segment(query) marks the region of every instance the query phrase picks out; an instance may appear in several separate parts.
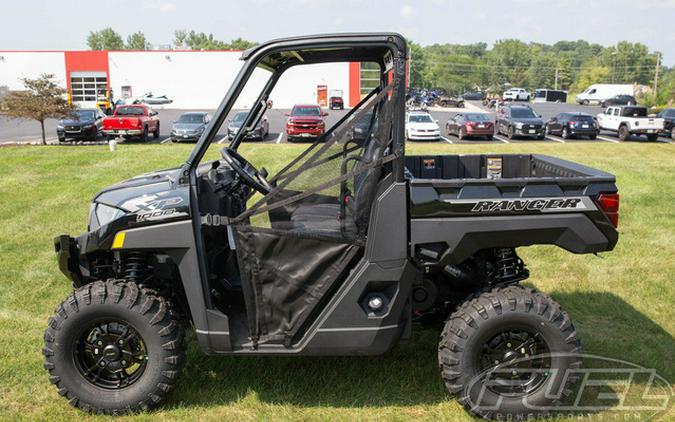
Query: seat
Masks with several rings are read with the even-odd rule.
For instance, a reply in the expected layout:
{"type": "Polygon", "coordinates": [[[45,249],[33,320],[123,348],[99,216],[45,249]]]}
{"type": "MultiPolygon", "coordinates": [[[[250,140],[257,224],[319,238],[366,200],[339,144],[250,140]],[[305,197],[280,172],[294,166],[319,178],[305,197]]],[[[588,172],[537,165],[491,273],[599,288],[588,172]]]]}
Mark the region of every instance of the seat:
{"type": "Polygon", "coordinates": [[[296,209],[291,216],[294,228],[305,231],[325,231],[340,232],[341,228],[340,218],[344,218],[344,224],[345,232],[349,234],[365,234],[367,228],[372,198],[381,175],[381,168],[377,167],[362,171],[363,166],[382,157],[384,149],[377,138],[373,137],[365,148],[362,156],[358,159],[354,170],[356,174],[354,178],[354,191],[347,206],[345,216],[340,217],[340,204],[318,204],[301,206],[296,209]]]}

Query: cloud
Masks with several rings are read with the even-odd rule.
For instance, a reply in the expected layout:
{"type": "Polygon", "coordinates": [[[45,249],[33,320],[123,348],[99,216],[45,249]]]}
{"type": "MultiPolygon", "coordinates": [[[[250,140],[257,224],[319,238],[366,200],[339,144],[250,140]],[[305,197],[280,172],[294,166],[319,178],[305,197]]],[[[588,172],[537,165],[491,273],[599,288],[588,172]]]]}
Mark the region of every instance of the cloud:
{"type": "Polygon", "coordinates": [[[143,4],[143,10],[156,11],[162,13],[172,13],[176,11],[176,7],[175,3],[161,0],[154,0],[150,1],[145,1],[143,4]]]}
{"type": "Polygon", "coordinates": [[[400,13],[401,17],[405,18],[403,19],[408,19],[412,18],[416,15],[417,11],[414,7],[411,6],[406,4],[401,8],[400,13]]]}

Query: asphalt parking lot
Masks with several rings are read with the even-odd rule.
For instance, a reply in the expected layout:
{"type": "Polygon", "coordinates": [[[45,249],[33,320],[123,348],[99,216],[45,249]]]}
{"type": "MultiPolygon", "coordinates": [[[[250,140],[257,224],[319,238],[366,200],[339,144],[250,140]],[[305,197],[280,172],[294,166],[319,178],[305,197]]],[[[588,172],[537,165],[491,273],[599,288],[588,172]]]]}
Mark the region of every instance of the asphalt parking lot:
{"type": "MultiPolygon", "coordinates": [[[[587,139],[569,139],[565,140],[557,136],[547,135],[544,141],[540,141],[534,138],[518,138],[510,140],[504,135],[496,135],[492,141],[478,139],[460,140],[453,135],[448,135],[445,129],[445,124],[449,118],[458,112],[479,111],[489,113],[494,121],[495,115],[494,109],[488,110],[479,103],[471,101],[462,109],[451,109],[433,108],[428,111],[437,120],[443,134],[442,139],[434,142],[453,144],[467,144],[482,143],[486,144],[548,142],[562,143],[595,142],[621,143],[615,133],[609,132],[601,132],[597,139],[592,141],[587,139]]],[[[33,143],[40,142],[40,127],[37,122],[12,119],[0,115],[0,144],[17,143],[33,143]]],[[[595,115],[601,112],[604,108],[597,106],[585,106],[563,103],[538,103],[532,105],[533,109],[542,116],[545,122],[553,116],[562,112],[579,111],[595,115]]],[[[266,143],[287,143],[284,131],[286,118],[285,113],[289,111],[284,109],[273,109],[266,112],[269,120],[269,135],[261,142],[266,143]]],[[[161,124],[161,133],[159,139],[152,139],[148,142],[155,144],[167,144],[173,141],[169,136],[171,125],[186,110],[170,109],[158,110],[161,124]]],[[[56,120],[50,119],[45,122],[48,143],[58,143],[56,136],[56,120]]],[[[328,115],[325,119],[327,127],[331,126],[347,113],[347,110],[328,110],[328,115]]],[[[227,129],[225,124],[220,129],[215,142],[222,143],[226,142],[227,129]]],[[[644,137],[631,136],[627,142],[647,142],[644,137]]],[[[672,139],[661,136],[657,142],[673,143],[672,139]]],[[[99,143],[105,143],[104,138],[100,138],[99,143]]],[[[203,110],[212,113],[214,110],[203,110]]],[[[126,142],[139,143],[133,140],[126,142]]]]}

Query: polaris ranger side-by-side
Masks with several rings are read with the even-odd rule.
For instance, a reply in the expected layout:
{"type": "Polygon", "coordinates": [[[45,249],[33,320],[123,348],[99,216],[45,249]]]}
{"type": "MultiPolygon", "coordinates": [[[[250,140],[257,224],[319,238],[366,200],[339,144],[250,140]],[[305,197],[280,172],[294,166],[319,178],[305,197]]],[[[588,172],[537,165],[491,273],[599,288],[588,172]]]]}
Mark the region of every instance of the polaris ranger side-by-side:
{"type": "Polygon", "coordinates": [[[44,335],[45,365],[51,380],[69,403],[82,409],[113,414],[152,408],[175,386],[185,361],[185,331],[193,329],[202,351],[214,355],[284,355],[378,355],[409,339],[413,330],[425,324],[444,324],[437,354],[441,375],[448,389],[469,410],[484,417],[545,414],[568,393],[578,377],[568,370],[580,367],[580,344],[568,315],[549,296],[519,285],[530,273],[515,248],[537,244],[555,245],[577,254],[610,251],[617,243],[618,195],[613,175],[548,156],[503,154],[410,156],[404,151],[406,42],[399,34],[387,33],[310,36],[271,41],[244,52],[242,69],[186,162],[178,168],[145,174],[104,189],[92,201],[87,232],[78,237],[58,236],[55,243],[60,270],[74,282],[75,291],[57,307],[44,335]],[[327,62],[369,62],[379,65],[381,83],[331,128],[273,176],[237,151],[242,141],[268,110],[270,93],[288,68],[327,62]],[[221,151],[222,159],[205,162],[205,154],[254,71],[266,75],[265,83],[231,143],[221,151]],[[352,127],[367,117],[371,120],[362,139],[352,140],[352,127]]]}

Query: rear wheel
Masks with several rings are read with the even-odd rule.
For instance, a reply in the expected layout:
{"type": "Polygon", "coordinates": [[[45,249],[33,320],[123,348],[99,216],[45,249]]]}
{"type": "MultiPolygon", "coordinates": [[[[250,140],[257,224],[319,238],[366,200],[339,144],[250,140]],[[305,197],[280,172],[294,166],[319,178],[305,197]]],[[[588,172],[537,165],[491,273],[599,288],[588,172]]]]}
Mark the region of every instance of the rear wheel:
{"type": "Polygon", "coordinates": [[[184,333],[182,323],[173,312],[168,301],[152,291],[139,287],[135,284],[117,280],[110,280],[105,282],[100,281],[81,287],[57,307],[54,316],[50,318],[44,336],[44,367],[48,370],[51,381],[72,406],[95,413],[116,414],[147,410],[157,405],[173,387],[185,361],[184,333]]]}
{"type": "Polygon", "coordinates": [[[590,135],[589,138],[591,140],[596,140],[597,136],[598,135],[590,135]]]}
{"type": "Polygon", "coordinates": [[[647,140],[650,142],[654,142],[658,140],[658,134],[648,134],[647,136],[647,140]]]}
{"type": "Polygon", "coordinates": [[[140,138],[141,141],[146,142],[147,142],[148,138],[149,130],[147,126],[145,126],[142,134],[140,138]]]}
{"type": "Polygon", "coordinates": [[[569,131],[568,131],[567,127],[563,127],[561,136],[562,136],[563,139],[569,139],[570,137],[569,131]]]}
{"type": "Polygon", "coordinates": [[[621,141],[624,141],[628,139],[629,133],[628,128],[625,126],[621,126],[618,131],[618,134],[621,141]]]}
{"type": "Polygon", "coordinates": [[[160,135],[160,125],[158,122],[156,128],[153,132],[153,137],[154,139],[158,139],[160,135]]]}
{"type": "Polygon", "coordinates": [[[493,135],[489,135],[485,138],[489,141],[492,141],[493,139],[493,135]]]}
{"type": "Polygon", "coordinates": [[[563,399],[571,395],[571,388],[580,378],[569,371],[581,367],[580,351],[581,347],[574,328],[567,314],[550,298],[532,289],[526,289],[519,286],[508,286],[485,292],[464,303],[451,315],[442,332],[438,353],[439,364],[444,382],[449,392],[457,396],[459,402],[472,413],[488,419],[541,416],[548,414],[550,406],[554,406],[559,402],[549,392],[562,392],[563,399]]]}
{"type": "Polygon", "coordinates": [[[675,140],[675,125],[671,130],[671,139],[675,140]]]}

